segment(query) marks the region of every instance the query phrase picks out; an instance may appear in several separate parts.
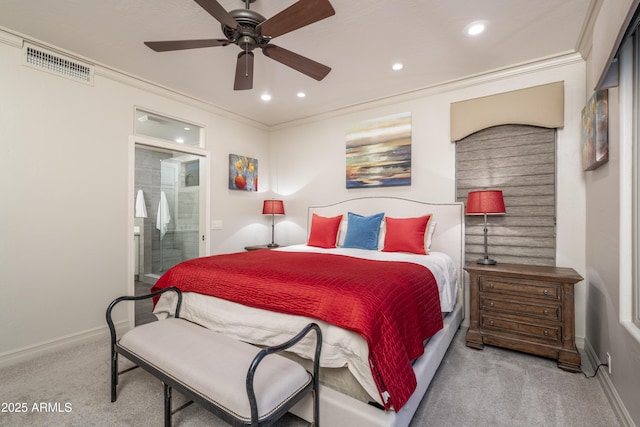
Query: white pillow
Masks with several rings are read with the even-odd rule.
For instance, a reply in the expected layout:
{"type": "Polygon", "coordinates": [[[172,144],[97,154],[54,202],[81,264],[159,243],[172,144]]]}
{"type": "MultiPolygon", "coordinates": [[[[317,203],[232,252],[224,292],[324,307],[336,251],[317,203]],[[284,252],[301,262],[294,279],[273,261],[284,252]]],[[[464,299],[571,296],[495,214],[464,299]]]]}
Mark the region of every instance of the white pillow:
{"type": "Polygon", "coordinates": [[[429,222],[428,229],[426,235],[426,247],[428,251],[431,247],[432,241],[433,232],[434,233],[437,222],[433,220],[433,216],[429,222]]]}
{"type": "Polygon", "coordinates": [[[343,246],[346,235],[348,225],[348,221],[346,216],[344,216],[340,226],[339,233],[338,242],[337,246],[341,247],[343,246]]]}

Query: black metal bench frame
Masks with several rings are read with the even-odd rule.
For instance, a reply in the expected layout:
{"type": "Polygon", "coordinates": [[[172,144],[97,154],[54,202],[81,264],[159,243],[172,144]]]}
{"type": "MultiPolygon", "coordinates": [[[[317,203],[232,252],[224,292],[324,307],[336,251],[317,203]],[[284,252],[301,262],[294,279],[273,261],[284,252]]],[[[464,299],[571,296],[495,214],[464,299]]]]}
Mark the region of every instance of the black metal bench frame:
{"type": "Polygon", "coordinates": [[[175,318],[180,318],[180,310],[182,302],[182,293],[177,287],[168,287],[150,294],[138,296],[122,296],[111,302],[106,311],[106,318],[111,337],[111,402],[115,402],[117,398],[117,392],[118,376],[136,368],[141,367],[163,382],[164,394],[164,419],[165,427],[170,427],[173,414],[196,402],[222,419],[234,426],[270,426],[283,416],[296,404],[309,393],[313,391],[313,426],[319,427],[319,378],[318,374],[320,354],[322,342],[322,332],[317,324],[311,323],[295,336],[286,342],[279,345],[264,348],[258,352],[248,370],[246,378],[246,389],[251,411],[251,419],[250,424],[243,420],[232,416],[195,390],[174,378],[168,376],[155,366],[142,360],[119,345],[114,324],[112,318],[112,310],[119,303],[123,301],[135,301],[157,297],[166,292],[171,291],[176,292],[178,297],[175,313],[175,318]],[[255,372],[261,361],[268,355],[278,353],[288,349],[297,343],[312,330],[316,332],[316,342],[312,378],[308,384],[267,417],[259,419],[257,404],[253,383],[255,372]],[[173,411],[171,407],[171,400],[172,388],[177,390],[192,400],[173,411]],[[120,354],[137,365],[118,372],[118,358],[120,354]]]}

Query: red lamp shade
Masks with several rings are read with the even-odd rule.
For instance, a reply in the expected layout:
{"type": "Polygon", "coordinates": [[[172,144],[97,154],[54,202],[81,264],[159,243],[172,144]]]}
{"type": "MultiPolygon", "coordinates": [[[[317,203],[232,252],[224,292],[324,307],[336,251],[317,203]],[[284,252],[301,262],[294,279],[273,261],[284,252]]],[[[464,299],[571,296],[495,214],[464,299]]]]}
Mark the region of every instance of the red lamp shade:
{"type": "Polygon", "coordinates": [[[481,215],[488,214],[486,215],[506,214],[502,191],[498,190],[482,190],[478,191],[469,192],[467,201],[466,210],[466,215],[481,215]]]}
{"type": "Polygon", "coordinates": [[[264,200],[262,214],[277,215],[283,215],[285,214],[283,202],[282,200],[264,200]]]}

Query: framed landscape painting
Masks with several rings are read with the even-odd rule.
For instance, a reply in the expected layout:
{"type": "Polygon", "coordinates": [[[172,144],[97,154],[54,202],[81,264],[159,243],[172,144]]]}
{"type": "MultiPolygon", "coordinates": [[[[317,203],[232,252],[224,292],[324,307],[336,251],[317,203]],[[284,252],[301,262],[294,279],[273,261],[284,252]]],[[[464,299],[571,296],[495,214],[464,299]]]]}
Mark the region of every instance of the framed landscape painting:
{"type": "Polygon", "coordinates": [[[411,185],[411,113],[401,113],[376,119],[368,120],[355,124],[348,129],[346,137],[346,188],[361,188],[411,185]]]}
{"type": "Polygon", "coordinates": [[[596,169],[608,161],[608,92],[606,89],[595,92],[582,111],[582,135],[581,140],[582,144],[583,162],[584,170],[588,171],[596,169]]]}

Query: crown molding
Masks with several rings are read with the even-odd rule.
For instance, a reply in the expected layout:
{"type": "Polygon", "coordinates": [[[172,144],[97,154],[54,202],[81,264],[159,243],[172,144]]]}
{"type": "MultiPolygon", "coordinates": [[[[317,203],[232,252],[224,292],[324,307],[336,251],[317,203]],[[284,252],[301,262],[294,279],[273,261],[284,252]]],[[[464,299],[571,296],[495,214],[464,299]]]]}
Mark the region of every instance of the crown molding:
{"type": "Polygon", "coordinates": [[[417,99],[485,84],[523,75],[532,74],[551,69],[584,62],[583,57],[577,51],[571,51],[530,61],[465,77],[444,82],[398,94],[338,108],[324,113],[268,127],[270,131],[286,129],[330,118],[417,99]]]}
{"type": "Polygon", "coordinates": [[[21,49],[23,46],[23,38],[17,35],[4,27],[0,27],[0,42],[21,49]]]}
{"type": "Polygon", "coordinates": [[[24,42],[45,48],[54,52],[91,64],[94,68],[94,76],[99,76],[128,85],[129,86],[186,104],[206,111],[218,116],[239,122],[243,124],[264,130],[269,130],[268,126],[254,120],[217,106],[210,103],[164,86],[160,85],[107,65],[95,61],[90,58],[85,57],[50,44],[27,36],[5,28],[0,26],[0,41],[18,49],[22,49],[24,42]]]}

